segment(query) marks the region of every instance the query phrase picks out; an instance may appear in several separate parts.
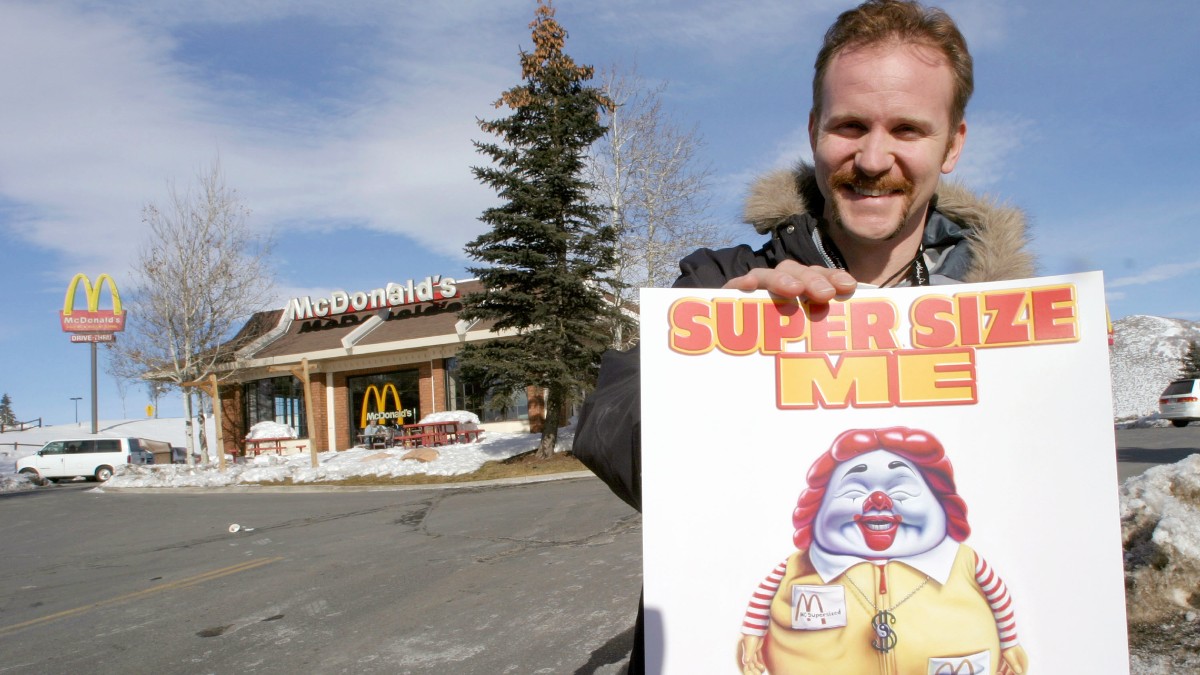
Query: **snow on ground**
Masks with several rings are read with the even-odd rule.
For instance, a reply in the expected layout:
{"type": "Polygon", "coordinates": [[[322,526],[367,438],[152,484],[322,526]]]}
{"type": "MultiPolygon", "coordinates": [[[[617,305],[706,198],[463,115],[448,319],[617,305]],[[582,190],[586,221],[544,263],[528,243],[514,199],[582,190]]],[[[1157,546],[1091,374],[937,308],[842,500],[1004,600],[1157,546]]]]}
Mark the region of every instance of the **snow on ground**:
{"type": "MultiPolygon", "coordinates": [[[[310,453],[281,456],[265,454],[249,459],[247,463],[230,464],[224,473],[207,467],[190,467],[185,465],[149,466],[128,466],[118,471],[105,487],[212,487],[282,481],[289,478],[296,483],[331,481],[360,476],[392,477],[419,474],[447,476],[473,472],[489,461],[500,460],[531,450],[537,446],[539,435],[511,433],[485,433],[479,442],[449,445],[437,447],[438,457],[428,462],[402,458],[411,450],[400,448],[382,450],[359,448],[338,452],[318,453],[318,466],[313,469],[310,453]]],[[[569,450],[573,435],[568,429],[560,433],[557,451],[569,450]]]]}
{"type": "Polygon", "coordinates": [[[1125,551],[1125,570],[1128,620],[1130,628],[1132,672],[1141,674],[1200,673],[1200,590],[1196,587],[1200,576],[1200,455],[1192,455],[1176,464],[1153,467],[1141,475],[1130,478],[1121,488],[1122,531],[1125,551]]]}
{"type": "MultiPolygon", "coordinates": [[[[489,461],[504,459],[535,449],[541,434],[484,432],[477,442],[436,447],[440,456],[429,462],[403,458],[408,449],[369,450],[360,447],[318,454],[318,467],[313,468],[310,453],[279,456],[266,453],[242,463],[229,462],[222,473],[214,463],[206,466],[168,465],[120,466],[105,487],[213,487],[290,480],[297,483],[308,483],[371,475],[390,477],[420,474],[447,476],[473,472],[489,461]]],[[[34,489],[38,487],[23,476],[16,474],[16,459],[34,453],[46,442],[57,439],[91,437],[89,425],[70,424],[0,434],[0,492],[34,489]]],[[[131,436],[166,441],[177,448],[186,445],[186,433],[182,419],[151,419],[99,423],[97,437],[131,436]]],[[[469,427],[478,426],[478,418],[469,412],[427,417],[424,421],[457,421],[469,427]]],[[[560,430],[556,452],[568,451],[573,441],[574,427],[570,426],[560,430]]],[[[282,425],[257,431],[273,438],[287,435],[282,425]]],[[[210,419],[206,433],[208,438],[216,438],[210,419]]]]}

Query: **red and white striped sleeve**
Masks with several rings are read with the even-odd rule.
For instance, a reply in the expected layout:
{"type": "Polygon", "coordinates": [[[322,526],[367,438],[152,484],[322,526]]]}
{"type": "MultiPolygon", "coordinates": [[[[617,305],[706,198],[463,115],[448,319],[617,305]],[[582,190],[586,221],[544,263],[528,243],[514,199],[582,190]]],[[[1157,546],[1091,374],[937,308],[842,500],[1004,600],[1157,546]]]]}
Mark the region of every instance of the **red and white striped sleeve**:
{"type": "Polygon", "coordinates": [[[1016,621],[1011,597],[1004,582],[978,553],[975,553],[975,578],[993,613],[997,629],[1001,649],[1008,649],[1018,644],[1016,621]]]}
{"type": "Polygon", "coordinates": [[[767,634],[770,620],[769,615],[770,605],[780,585],[787,567],[787,559],[775,567],[758,586],[751,599],[745,614],[741,632],[747,635],[763,636],[767,634]]]}

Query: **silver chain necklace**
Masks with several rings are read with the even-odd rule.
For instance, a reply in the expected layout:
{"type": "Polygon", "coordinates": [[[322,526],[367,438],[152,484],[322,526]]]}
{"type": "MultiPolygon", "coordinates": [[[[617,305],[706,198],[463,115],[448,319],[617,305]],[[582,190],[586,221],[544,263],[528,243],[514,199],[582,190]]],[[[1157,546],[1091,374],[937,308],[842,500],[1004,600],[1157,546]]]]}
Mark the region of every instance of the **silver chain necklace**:
{"type": "Polygon", "coordinates": [[[876,637],[871,644],[873,648],[882,653],[886,653],[893,649],[898,641],[898,636],[892,627],[896,622],[895,616],[892,612],[911,598],[927,584],[929,580],[928,576],[906,596],[898,602],[885,609],[881,609],[855,583],[847,571],[845,578],[851,585],[876,612],[872,620],[872,628],[876,637]]]}

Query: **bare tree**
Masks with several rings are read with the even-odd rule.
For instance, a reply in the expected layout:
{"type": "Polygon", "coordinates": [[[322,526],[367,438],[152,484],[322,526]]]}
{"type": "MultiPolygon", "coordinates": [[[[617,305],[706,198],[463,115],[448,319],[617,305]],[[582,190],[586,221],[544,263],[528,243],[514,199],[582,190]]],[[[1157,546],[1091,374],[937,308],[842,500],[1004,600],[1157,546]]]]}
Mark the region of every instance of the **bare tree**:
{"type": "MultiPolygon", "coordinates": [[[[274,274],[268,258],[273,237],[253,231],[247,222],[249,211],[233,189],[227,187],[218,160],[197,175],[195,185],[180,193],[171,182],[165,206],[148,203],[141,212],[147,229],[132,274],[134,284],[130,304],[129,328],[113,346],[110,369],[114,373],[134,374],[175,386],[202,378],[218,363],[231,357],[228,341],[242,321],[254,312],[265,308],[272,296],[274,274]]],[[[193,390],[183,387],[184,416],[187,421],[187,458],[192,463],[193,390]]]]}
{"type": "Polygon", "coordinates": [[[122,419],[128,419],[127,406],[127,396],[130,383],[131,383],[129,379],[120,377],[113,377],[114,381],[122,407],[122,419]]]}
{"type": "MultiPolygon", "coordinates": [[[[602,91],[616,104],[605,116],[606,134],[591,148],[588,179],[594,186],[593,201],[605,210],[609,223],[618,233],[616,276],[621,284],[609,290],[623,307],[636,300],[636,288],[668,286],[678,275],[678,260],[697,248],[726,246],[732,242],[729,233],[715,223],[710,212],[709,188],[713,171],[700,155],[704,142],[695,129],[681,129],[664,113],[661,99],[667,85],[647,86],[634,70],[625,75],[612,68],[600,75],[602,91]]],[[[623,348],[632,341],[619,324],[614,328],[613,345],[623,348]]]]}
{"type": "Polygon", "coordinates": [[[153,409],[153,418],[156,419],[159,417],[159,402],[162,397],[170,391],[170,387],[163,382],[150,380],[146,384],[147,388],[147,392],[150,398],[153,409]]]}

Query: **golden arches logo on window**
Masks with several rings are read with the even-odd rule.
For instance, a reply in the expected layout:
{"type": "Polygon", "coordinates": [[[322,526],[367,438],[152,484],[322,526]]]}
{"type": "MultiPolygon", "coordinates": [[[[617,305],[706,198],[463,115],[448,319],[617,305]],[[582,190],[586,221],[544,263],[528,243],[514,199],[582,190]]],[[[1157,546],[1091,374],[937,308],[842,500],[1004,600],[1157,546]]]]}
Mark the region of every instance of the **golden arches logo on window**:
{"type": "Polygon", "coordinates": [[[396,420],[396,424],[402,424],[405,418],[413,415],[413,411],[404,409],[397,389],[394,384],[388,383],[380,387],[373,384],[368,387],[364,393],[361,404],[360,428],[366,427],[369,421],[396,420]],[[387,402],[389,393],[393,404],[392,410],[388,409],[387,402]],[[375,411],[371,412],[371,401],[375,401],[375,411]]]}
{"type": "Polygon", "coordinates": [[[122,309],[120,297],[115,281],[107,273],[99,274],[94,285],[88,276],[79,272],[73,278],[67,288],[62,311],[60,315],[62,330],[66,332],[84,332],[99,333],[123,331],[125,327],[126,314],[122,309]],[[109,288],[112,302],[112,310],[99,310],[101,292],[106,283],[109,288]],[[75,296],[80,282],[82,282],[86,298],[86,310],[76,310],[74,306],[75,296]]]}

